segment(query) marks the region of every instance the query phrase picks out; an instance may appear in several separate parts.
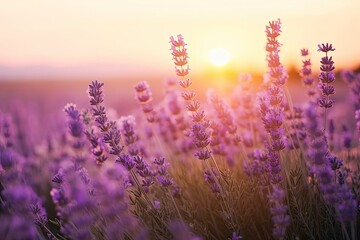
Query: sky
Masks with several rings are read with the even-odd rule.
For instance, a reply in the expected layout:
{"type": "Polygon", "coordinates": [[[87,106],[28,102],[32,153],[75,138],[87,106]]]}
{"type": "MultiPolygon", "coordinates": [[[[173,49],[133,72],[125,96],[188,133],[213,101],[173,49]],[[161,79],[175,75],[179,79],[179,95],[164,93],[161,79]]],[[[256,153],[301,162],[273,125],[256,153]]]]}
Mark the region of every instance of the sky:
{"type": "Polygon", "coordinates": [[[318,43],[331,42],[337,50],[333,54],[335,65],[338,69],[354,68],[360,65],[360,17],[360,0],[245,0],[184,0],[180,1],[166,0],[25,0],[0,0],[0,80],[41,78],[58,76],[65,78],[87,76],[128,76],[157,74],[165,76],[174,75],[170,52],[169,37],[181,33],[188,45],[189,63],[193,74],[201,74],[215,68],[211,63],[208,56],[210,51],[215,48],[224,48],[229,52],[230,61],[225,67],[234,69],[239,72],[260,72],[266,70],[265,55],[265,25],[271,20],[282,19],[282,34],[279,39],[283,46],[281,50],[281,61],[287,66],[301,66],[300,48],[309,48],[314,68],[318,68],[321,54],[316,51],[318,43]]]}

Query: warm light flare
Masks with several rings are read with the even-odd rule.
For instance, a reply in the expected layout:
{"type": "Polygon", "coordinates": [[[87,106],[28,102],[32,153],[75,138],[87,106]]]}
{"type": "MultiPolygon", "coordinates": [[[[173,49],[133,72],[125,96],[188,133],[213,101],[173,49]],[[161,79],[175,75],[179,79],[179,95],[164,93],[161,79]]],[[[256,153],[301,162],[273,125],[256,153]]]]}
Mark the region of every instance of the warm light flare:
{"type": "Polygon", "coordinates": [[[225,65],[229,62],[230,58],[230,54],[229,53],[226,49],[222,48],[215,48],[211,50],[209,54],[209,58],[211,62],[214,66],[220,67],[225,65]]]}

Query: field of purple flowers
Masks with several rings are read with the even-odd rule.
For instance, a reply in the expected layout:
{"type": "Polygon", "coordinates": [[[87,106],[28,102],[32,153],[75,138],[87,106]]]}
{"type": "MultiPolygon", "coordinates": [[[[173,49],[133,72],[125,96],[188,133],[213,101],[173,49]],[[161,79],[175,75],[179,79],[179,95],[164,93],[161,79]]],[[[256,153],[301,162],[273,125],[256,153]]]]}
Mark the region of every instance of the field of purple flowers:
{"type": "Polygon", "coordinates": [[[151,88],[147,82],[140,82],[134,88],[134,94],[140,108],[128,116],[118,116],[106,103],[106,85],[94,80],[88,87],[89,108],[81,109],[71,102],[64,107],[64,119],[57,119],[42,126],[35,124],[27,108],[0,112],[0,239],[181,239],[355,239],[359,238],[360,163],[359,141],[360,131],[360,75],[348,70],[335,75],[334,61],[330,55],[335,49],[330,43],[318,44],[318,50],[323,54],[319,76],[312,74],[310,55],[307,49],[298,50],[303,65],[299,72],[304,87],[296,91],[306,92],[307,98],[302,105],[293,104],[287,83],[289,76],[279,57],[281,22],[277,20],[266,25],[266,57],[268,69],[260,86],[253,84],[250,75],[244,74],[234,91],[223,97],[214,90],[206,91],[207,102],[200,102],[189,78],[187,46],[181,35],[170,38],[171,50],[178,82],[168,81],[164,87],[166,94],[158,104],[153,101],[151,88]],[[330,117],[340,103],[334,101],[334,80],[347,83],[350,102],[342,103],[350,108],[338,110],[349,113],[344,120],[330,117]],[[40,134],[45,128],[51,133],[46,137],[40,134]]]}

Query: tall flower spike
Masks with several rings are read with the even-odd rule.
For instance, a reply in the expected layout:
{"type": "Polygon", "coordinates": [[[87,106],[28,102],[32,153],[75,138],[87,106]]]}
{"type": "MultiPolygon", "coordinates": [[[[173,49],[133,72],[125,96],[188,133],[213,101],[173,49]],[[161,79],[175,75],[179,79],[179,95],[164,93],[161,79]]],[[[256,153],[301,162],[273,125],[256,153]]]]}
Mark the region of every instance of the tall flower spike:
{"type": "Polygon", "coordinates": [[[302,68],[300,71],[300,75],[303,83],[307,88],[307,93],[310,99],[311,97],[312,101],[316,96],[316,92],[313,85],[314,85],[314,77],[312,76],[311,61],[309,57],[309,53],[308,49],[303,48],[302,50],[301,48],[301,56],[303,57],[302,64],[302,68]]]}
{"type": "Polygon", "coordinates": [[[176,74],[181,77],[188,75],[189,71],[190,70],[188,64],[187,66],[188,60],[187,62],[188,57],[186,45],[183,38],[181,34],[180,34],[178,35],[177,36],[177,41],[172,35],[170,38],[171,48],[173,59],[174,61],[176,74]]]}
{"type": "Polygon", "coordinates": [[[319,105],[324,108],[324,128],[326,131],[326,120],[327,108],[331,108],[335,102],[334,100],[330,99],[330,96],[334,94],[335,90],[334,86],[330,85],[335,79],[334,68],[335,70],[334,63],[334,62],[331,57],[327,56],[329,51],[333,51],[335,50],[332,46],[332,44],[325,43],[327,44],[319,44],[318,47],[318,51],[326,53],[325,54],[325,56],[321,58],[321,62],[320,60],[321,65],[320,67],[321,73],[319,74],[319,78],[321,82],[320,84],[320,88],[322,91],[322,96],[319,101],[319,105]]]}
{"type": "Polygon", "coordinates": [[[142,107],[143,112],[145,113],[147,117],[147,121],[151,123],[155,121],[156,121],[156,113],[153,107],[152,102],[152,93],[150,87],[146,81],[142,81],[134,86],[135,92],[135,97],[138,101],[138,102],[142,107]]]}
{"type": "Polygon", "coordinates": [[[69,118],[68,122],[68,126],[70,131],[70,133],[74,138],[74,143],[72,144],[75,149],[79,149],[83,147],[84,146],[84,142],[82,137],[84,134],[84,128],[83,123],[81,120],[80,112],[76,109],[76,105],[74,104],[68,103],[64,108],[64,112],[67,113],[67,114],[69,118]]]}
{"type": "Polygon", "coordinates": [[[355,112],[356,128],[356,129],[358,133],[359,139],[360,142],[360,109],[355,112]]]}
{"type": "Polygon", "coordinates": [[[265,127],[271,138],[271,143],[268,147],[269,153],[273,153],[269,159],[272,160],[270,165],[271,167],[270,176],[273,184],[276,184],[282,181],[280,162],[280,151],[286,147],[283,141],[284,136],[282,127],[284,120],[284,109],[283,105],[284,101],[284,92],[282,87],[285,84],[288,77],[287,73],[280,61],[279,53],[281,44],[279,43],[277,38],[280,34],[281,30],[281,21],[279,20],[270,22],[265,31],[267,38],[266,48],[267,54],[266,58],[269,69],[266,75],[269,77],[270,81],[267,86],[264,96],[260,97],[262,120],[265,127]]]}
{"type": "MultiPolygon", "coordinates": [[[[116,122],[112,121],[109,121],[105,111],[105,108],[102,104],[103,100],[103,93],[102,88],[104,84],[94,81],[89,86],[89,93],[90,103],[93,107],[93,115],[97,123],[99,128],[104,135],[103,136],[104,142],[108,144],[111,148],[109,154],[118,155],[123,151],[123,146],[119,146],[120,140],[120,132],[116,126],[116,122]]],[[[98,161],[97,164],[102,164],[104,161],[98,161]]],[[[101,158],[97,160],[106,160],[106,158],[101,158]]]]}

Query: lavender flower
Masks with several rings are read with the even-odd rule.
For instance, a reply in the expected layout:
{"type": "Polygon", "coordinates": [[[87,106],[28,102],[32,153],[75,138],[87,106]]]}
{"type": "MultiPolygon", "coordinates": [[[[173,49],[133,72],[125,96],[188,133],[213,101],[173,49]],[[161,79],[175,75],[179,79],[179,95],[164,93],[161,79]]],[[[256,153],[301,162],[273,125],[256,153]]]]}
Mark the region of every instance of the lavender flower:
{"type": "Polygon", "coordinates": [[[343,81],[350,85],[351,84],[355,81],[356,81],[357,77],[356,73],[352,71],[348,70],[346,70],[341,72],[341,77],[343,81]]]}
{"type": "Polygon", "coordinates": [[[68,103],[64,108],[64,110],[67,114],[71,121],[68,122],[71,135],[78,138],[82,136],[84,131],[82,122],[80,120],[80,114],[78,110],[76,110],[76,105],[71,103],[68,103]]]}
{"type": "Polygon", "coordinates": [[[360,74],[356,74],[355,72],[351,71],[344,71],[342,72],[341,73],[341,78],[348,84],[352,91],[353,103],[355,110],[356,112],[356,110],[360,109],[360,97],[359,99],[360,93],[360,74]]]}
{"type": "Polygon", "coordinates": [[[25,216],[20,215],[16,215],[16,214],[8,216],[9,215],[2,214],[0,217],[0,222],[3,224],[0,224],[0,234],[7,239],[17,240],[30,239],[38,239],[39,234],[37,231],[36,226],[32,223],[31,219],[23,217],[25,216]]]}
{"type": "Polygon", "coordinates": [[[102,163],[106,161],[108,157],[107,156],[105,152],[105,149],[104,144],[99,137],[95,134],[93,129],[89,130],[91,131],[86,131],[85,134],[91,145],[91,152],[96,158],[96,163],[102,163]]]}
{"type": "Polygon", "coordinates": [[[328,161],[329,152],[326,140],[324,133],[320,128],[319,118],[316,114],[315,105],[312,104],[306,109],[305,114],[307,121],[307,126],[309,138],[309,147],[308,151],[309,161],[309,166],[318,179],[318,183],[320,189],[324,195],[325,200],[331,204],[333,204],[337,201],[336,197],[334,193],[336,187],[333,182],[334,174],[331,170],[329,159],[328,161]]]}
{"type": "Polygon", "coordinates": [[[70,133],[73,138],[72,147],[75,149],[81,149],[83,148],[85,144],[84,138],[84,126],[82,120],[81,122],[81,117],[80,112],[76,109],[76,105],[74,104],[68,103],[64,108],[64,112],[66,112],[68,116],[69,120],[68,121],[68,125],[70,132],[70,133]]]}
{"type": "Polygon", "coordinates": [[[280,19],[276,21],[269,22],[269,24],[266,28],[267,42],[266,47],[267,55],[267,59],[269,70],[267,74],[270,79],[269,86],[267,86],[265,94],[259,97],[263,124],[264,124],[266,130],[269,134],[271,138],[271,143],[267,150],[271,155],[268,160],[271,160],[270,165],[272,169],[271,172],[271,179],[274,184],[281,182],[282,178],[280,174],[280,158],[279,151],[285,148],[284,137],[282,126],[284,119],[284,95],[282,87],[285,84],[288,77],[287,73],[284,69],[280,62],[279,54],[279,48],[281,45],[276,38],[280,35],[281,24],[280,19]]]}
{"type": "Polygon", "coordinates": [[[0,163],[1,167],[5,170],[10,170],[16,163],[16,153],[13,151],[9,149],[4,149],[0,148],[0,163]]]}
{"type": "MultiPolygon", "coordinates": [[[[171,48],[173,59],[174,61],[176,74],[181,77],[183,77],[187,75],[189,71],[189,66],[187,65],[188,61],[187,62],[188,56],[186,47],[186,45],[183,38],[181,34],[177,35],[177,41],[172,35],[170,38],[171,48]]],[[[188,85],[188,83],[184,82],[184,85],[188,85]]]]}
{"type": "Polygon", "coordinates": [[[306,111],[308,133],[310,142],[308,151],[309,163],[311,171],[315,176],[319,185],[319,188],[323,195],[326,202],[335,207],[339,214],[340,219],[348,221],[354,219],[355,209],[355,201],[351,192],[345,184],[339,185],[335,182],[333,169],[338,169],[342,162],[329,154],[329,152],[325,136],[323,130],[321,130],[318,116],[316,114],[315,105],[310,105],[306,111]]]}
{"type": "Polygon", "coordinates": [[[91,228],[96,224],[97,217],[85,209],[94,209],[96,205],[93,198],[91,196],[92,188],[85,169],[81,168],[77,170],[72,167],[70,167],[62,170],[58,174],[62,179],[51,191],[51,195],[57,208],[57,215],[61,218],[63,227],[61,230],[64,235],[74,238],[92,238],[91,228]]]}
{"type": "Polygon", "coordinates": [[[343,160],[337,158],[336,156],[331,155],[327,157],[328,160],[330,164],[333,171],[339,170],[343,165],[343,160]]]}
{"type": "Polygon", "coordinates": [[[134,116],[131,115],[126,117],[122,117],[119,119],[120,127],[120,131],[123,136],[124,136],[125,144],[128,148],[129,154],[133,156],[135,156],[139,154],[139,150],[136,144],[136,141],[137,143],[139,137],[136,135],[135,130],[135,120],[134,116]]]}
{"type": "Polygon", "coordinates": [[[283,204],[283,202],[285,198],[285,191],[279,187],[275,186],[271,195],[268,196],[269,202],[270,200],[271,206],[270,211],[272,215],[272,219],[274,224],[273,231],[273,236],[281,239],[285,237],[286,233],[286,229],[287,227],[290,223],[290,217],[287,213],[288,208],[287,207],[287,206],[283,204]]]}
{"type": "Polygon", "coordinates": [[[319,44],[318,47],[318,51],[325,53],[325,57],[322,57],[320,62],[321,64],[320,68],[321,72],[319,75],[319,78],[321,82],[320,84],[320,88],[322,91],[322,96],[320,100],[319,101],[319,106],[324,108],[324,128],[326,131],[326,118],[327,108],[331,108],[335,102],[335,101],[329,97],[335,93],[335,88],[331,84],[335,79],[334,68],[335,70],[334,63],[334,62],[331,57],[328,56],[328,52],[336,50],[332,47],[332,44],[325,43],[327,44],[319,44]]]}
{"type": "Polygon", "coordinates": [[[124,181],[127,175],[120,165],[111,166],[107,165],[102,168],[99,176],[94,181],[94,188],[98,203],[101,216],[107,220],[103,224],[105,236],[109,239],[111,238],[122,239],[130,233],[132,233],[134,237],[143,231],[136,232],[139,227],[139,224],[129,211],[127,194],[125,190],[124,181]]]}
{"type": "Polygon", "coordinates": [[[267,56],[267,60],[269,69],[268,74],[272,79],[273,80],[273,84],[277,86],[281,86],[285,84],[287,79],[288,78],[287,73],[284,68],[281,64],[279,55],[278,55],[280,50],[279,49],[281,45],[278,41],[277,37],[280,35],[281,29],[281,22],[279,18],[277,21],[272,21],[268,23],[270,24],[266,26],[266,30],[265,30],[267,38],[266,49],[267,53],[268,52],[267,56]]]}
{"type": "Polygon", "coordinates": [[[142,81],[134,86],[135,92],[135,97],[138,101],[141,106],[142,104],[142,109],[144,113],[145,113],[147,117],[147,121],[151,123],[155,122],[157,117],[156,118],[156,113],[152,104],[152,93],[150,87],[146,81],[142,81]]]}
{"type": "Polygon", "coordinates": [[[287,118],[288,121],[290,121],[290,125],[291,129],[289,131],[289,139],[290,137],[289,146],[287,146],[291,149],[295,149],[299,148],[301,144],[304,140],[306,137],[305,124],[303,120],[302,112],[302,108],[294,107],[292,113],[288,113],[287,118]]]}
{"type": "MultiPolygon", "coordinates": [[[[208,121],[205,117],[205,113],[200,107],[200,103],[193,97],[194,93],[188,89],[192,84],[189,79],[185,80],[183,79],[178,83],[183,87],[184,91],[182,96],[187,102],[187,110],[191,113],[191,117],[193,122],[193,126],[191,128],[191,135],[193,138],[195,144],[199,150],[194,154],[201,160],[208,160],[211,156],[211,151],[207,149],[210,143],[210,139],[211,133],[209,129],[210,125],[208,121]]],[[[170,37],[171,49],[177,75],[183,78],[188,74],[189,68],[187,64],[188,55],[187,52],[186,45],[182,36],[183,35],[178,35],[177,40],[172,36],[170,37]]]]}
{"type": "Polygon", "coordinates": [[[316,94],[316,92],[313,86],[314,84],[315,79],[314,78],[312,75],[311,64],[312,66],[310,58],[308,58],[309,53],[308,49],[304,49],[306,48],[302,49],[301,50],[301,56],[302,56],[304,60],[302,60],[302,69],[300,70],[300,74],[303,84],[308,88],[307,93],[310,98],[314,98],[316,94]]]}
{"type": "Polygon", "coordinates": [[[215,110],[217,117],[222,125],[225,131],[231,136],[231,140],[236,144],[238,139],[240,138],[238,134],[237,133],[237,127],[233,114],[230,109],[230,107],[226,104],[224,100],[221,100],[219,96],[215,94],[215,92],[211,90],[206,93],[208,94],[207,95],[208,101],[215,110]]]}
{"type": "Polygon", "coordinates": [[[90,102],[91,105],[94,106],[92,110],[93,110],[93,116],[95,117],[95,121],[99,124],[98,125],[102,132],[106,132],[107,131],[112,127],[113,123],[109,121],[107,117],[105,112],[105,108],[102,104],[104,100],[103,97],[103,92],[102,88],[105,84],[94,81],[89,85],[88,91],[90,102]]]}
{"type": "Polygon", "coordinates": [[[216,177],[220,174],[214,169],[211,169],[212,172],[211,172],[208,170],[204,172],[204,175],[205,181],[209,183],[210,185],[210,189],[215,193],[220,193],[220,189],[217,184],[215,179],[213,178],[216,177]]]}
{"type": "Polygon", "coordinates": [[[325,44],[318,44],[318,51],[320,51],[326,53],[330,51],[335,51],[335,48],[332,47],[332,44],[327,43],[325,44]]]}
{"type": "MultiPolygon", "coordinates": [[[[120,133],[116,126],[114,121],[109,121],[105,112],[105,107],[102,105],[103,101],[103,93],[102,88],[104,84],[96,81],[90,84],[88,89],[90,101],[90,103],[93,107],[93,115],[100,129],[104,134],[104,142],[110,145],[111,149],[110,154],[119,155],[123,149],[123,147],[119,145],[120,139],[120,133]]],[[[101,160],[98,164],[102,164],[101,160]]]]}
{"type": "Polygon", "coordinates": [[[354,198],[352,191],[344,184],[340,185],[339,186],[337,192],[340,197],[340,201],[339,202],[336,206],[338,213],[339,211],[340,219],[343,221],[348,222],[353,221],[356,219],[357,211],[356,212],[357,206],[357,202],[354,198]]]}
{"type": "Polygon", "coordinates": [[[157,167],[158,176],[157,179],[161,186],[166,187],[172,186],[174,183],[174,182],[173,178],[169,177],[168,169],[169,163],[165,162],[165,158],[161,157],[154,159],[154,163],[157,167]]]}
{"type": "Polygon", "coordinates": [[[345,125],[342,126],[343,140],[343,147],[348,150],[350,150],[351,149],[352,137],[350,132],[347,126],[345,125]]]}
{"type": "Polygon", "coordinates": [[[4,114],[0,112],[2,116],[0,118],[0,134],[1,132],[0,139],[0,147],[5,148],[5,147],[8,148],[13,147],[14,141],[15,129],[14,129],[12,121],[13,121],[11,116],[7,114],[4,114]]]}
{"type": "Polygon", "coordinates": [[[356,129],[358,133],[359,139],[360,142],[360,109],[355,112],[356,128],[356,129]]]}

